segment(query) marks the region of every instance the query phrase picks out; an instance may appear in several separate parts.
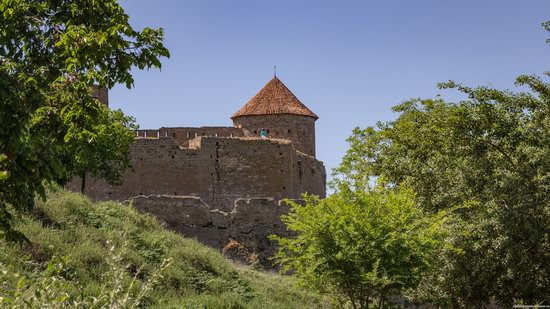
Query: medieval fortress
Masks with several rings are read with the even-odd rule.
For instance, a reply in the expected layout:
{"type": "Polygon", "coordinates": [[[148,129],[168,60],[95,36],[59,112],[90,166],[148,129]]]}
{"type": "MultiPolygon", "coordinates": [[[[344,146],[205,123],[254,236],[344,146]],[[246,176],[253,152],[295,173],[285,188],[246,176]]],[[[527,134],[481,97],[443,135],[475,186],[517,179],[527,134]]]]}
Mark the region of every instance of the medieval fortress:
{"type": "MultiPolygon", "coordinates": [[[[233,127],[163,127],[157,130],[140,130],[136,132],[136,141],[130,148],[133,168],[124,175],[121,185],[113,186],[101,180],[90,180],[86,186],[86,194],[94,200],[107,200],[130,201],[137,209],[154,214],[170,228],[214,247],[239,250],[246,253],[246,259],[250,259],[250,254],[255,255],[261,261],[273,252],[273,245],[266,237],[273,233],[286,233],[278,216],[287,212],[287,206],[280,200],[287,199],[299,199],[304,192],[325,197],[326,175],[323,163],[315,158],[315,122],[319,117],[306,107],[276,76],[251,99],[239,110],[232,115],[233,127]]],[[[107,92],[99,91],[96,97],[107,104],[107,92]]],[[[69,185],[74,189],[78,190],[78,180],[69,185]]]]}

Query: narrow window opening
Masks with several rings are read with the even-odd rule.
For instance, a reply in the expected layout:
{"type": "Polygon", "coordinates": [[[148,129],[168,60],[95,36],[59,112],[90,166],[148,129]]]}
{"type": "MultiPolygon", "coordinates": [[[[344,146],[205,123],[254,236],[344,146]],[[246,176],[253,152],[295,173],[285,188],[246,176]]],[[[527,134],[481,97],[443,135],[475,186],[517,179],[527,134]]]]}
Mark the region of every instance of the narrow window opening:
{"type": "Polygon", "coordinates": [[[174,131],[172,134],[172,137],[176,138],[174,137],[176,137],[176,133],[174,131]]]}
{"type": "Polygon", "coordinates": [[[288,133],[291,133],[291,131],[292,130],[288,129],[288,133]]]}

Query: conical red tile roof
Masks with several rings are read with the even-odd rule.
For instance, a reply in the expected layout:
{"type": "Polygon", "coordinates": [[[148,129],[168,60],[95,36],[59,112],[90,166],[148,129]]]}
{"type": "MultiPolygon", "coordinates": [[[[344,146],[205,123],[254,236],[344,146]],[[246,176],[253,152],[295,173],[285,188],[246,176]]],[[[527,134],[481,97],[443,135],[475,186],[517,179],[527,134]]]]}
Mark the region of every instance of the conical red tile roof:
{"type": "Polygon", "coordinates": [[[232,119],[240,116],[255,115],[284,114],[294,114],[312,117],[318,120],[318,116],[309,109],[276,77],[274,77],[251,99],[238,111],[231,117],[232,119]]]}

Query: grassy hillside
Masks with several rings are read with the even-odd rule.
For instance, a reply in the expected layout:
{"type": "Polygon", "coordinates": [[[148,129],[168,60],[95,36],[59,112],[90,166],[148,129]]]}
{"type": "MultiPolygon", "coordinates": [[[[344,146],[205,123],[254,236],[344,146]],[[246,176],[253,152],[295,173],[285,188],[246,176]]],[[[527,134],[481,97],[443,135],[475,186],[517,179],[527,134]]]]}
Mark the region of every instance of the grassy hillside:
{"type": "Polygon", "coordinates": [[[49,194],[48,202],[39,202],[31,215],[20,218],[17,227],[31,242],[18,246],[0,239],[0,307],[26,307],[25,301],[36,307],[58,303],[59,307],[115,307],[200,308],[314,308],[327,306],[319,295],[294,288],[290,278],[238,267],[224,259],[217,251],[163,229],[153,217],[139,213],[130,207],[113,202],[93,203],[81,195],[60,190],[49,194]]]}

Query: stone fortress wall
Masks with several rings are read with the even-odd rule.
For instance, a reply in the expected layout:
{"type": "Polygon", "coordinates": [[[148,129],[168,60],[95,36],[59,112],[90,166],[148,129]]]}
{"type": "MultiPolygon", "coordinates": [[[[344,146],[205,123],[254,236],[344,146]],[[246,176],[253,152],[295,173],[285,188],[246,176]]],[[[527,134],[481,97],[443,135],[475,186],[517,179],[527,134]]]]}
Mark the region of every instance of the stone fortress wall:
{"type": "MultiPolygon", "coordinates": [[[[289,211],[282,199],[300,199],[303,193],[314,194],[324,198],[326,190],[326,175],[323,163],[315,158],[315,122],[318,117],[299,101],[281,81],[275,77],[242,108],[232,116],[234,127],[165,127],[155,130],[137,130],[135,142],[130,149],[133,168],[125,173],[120,185],[109,185],[105,181],[87,178],[86,194],[95,201],[108,200],[127,201],[141,211],[151,213],[166,223],[168,228],[225,251],[237,249],[247,263],[252,261],[251,256],[264,265],[270,266],[268,258],[275,250],[275,246],[267,237],[272,234],[288,235],[279,217],[289,211]],[[265,136],[259,136],[262,130],[265,136]]],[[[96,87],[94,96],[108,105],[108,93],[96,87]]],[[[66,186],[77,192],[80,188],[80,179],[75,179],[66,186]]]]}
{"type": "MultiPolygon", "coordinates": [[[[278,200],[286,198],[298,199],[305,192],[324,197],[326,176],[323,164],[315,158],[296,151],[290,141],[281,139],[266,139],[241,137],[199,136],[182,143],[185,147],[177,143],[172,136],[162,137],[162,132],[170,132],[170,130],[159,130],[155,137],[142,137],[146,132],[150,133],[154,130],[141,131],[130,149],[133,169],[124,174],[121,185],[113,186],[102,180],[89,179],[86,185],[86,194],[94,200],[113,200],[124,201],[136,196],[151,195],[192,196],[198,197],[211,207],[225,211],[232,208],[235,200],[242,198],[270,197],[278,200]]],[[[79,181],[73,181],[72,185],[77,186],[79,181]]]]}
{"type": "Polygon", "coordinates": [[[236,260],[247,263],[258,263],[269,266],[270,262],[269,258],[276,252],[276,244],[268,237],[272,235],[289,236],[290,232],[285,229],[280,217],[288,212],[289,207],[286,203],[270,198],[243,198],[235,200],[232,208],[225,211],[211,208],[199,198],[184,196],[151,195],[134,197],[130,203],[139,211],[152,214],[165,223],[166,227],[181,234],[192,237],[209,246],[223,250],[226,255],[236,260]]]}

